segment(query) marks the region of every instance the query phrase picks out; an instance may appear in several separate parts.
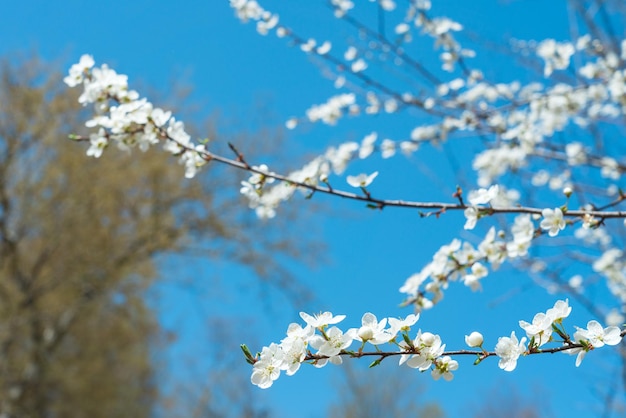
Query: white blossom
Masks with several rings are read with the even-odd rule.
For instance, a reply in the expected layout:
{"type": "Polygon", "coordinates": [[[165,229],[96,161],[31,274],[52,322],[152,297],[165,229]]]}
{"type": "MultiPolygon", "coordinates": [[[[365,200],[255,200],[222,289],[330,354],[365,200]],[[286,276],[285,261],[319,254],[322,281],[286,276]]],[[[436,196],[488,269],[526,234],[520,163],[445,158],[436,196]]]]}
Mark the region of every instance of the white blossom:
{"type": "Polygon", "coordinates": [[[540,227],[545,230],[548,230],[548,235],[552,237],[557,235],[559,231],[564,229],[566,225],[565,221],[563,218],[563,211],[559,208],[552,209],[546,208],[542,212],[543,219],[540,224],[540,227]]]}
{"type": "Polygon", "coordinates": [[[518,359],[526,350],[525,343],[527,337],[523,337],[520,342],[513,331],[510,337],[500,337],[494,351],[500,359],[498,364],[500,368],[506,371],[512,371],[516,368],[518,359]]]}
{"type": "Polygon", "coordinates": [[[378,172],[375,172],[368,175],[363,173],[356,176],[347,176],[347,183],[351,186],[357,188],[364,188],[370,185],[373,181],[378,175],[378,172]]]}

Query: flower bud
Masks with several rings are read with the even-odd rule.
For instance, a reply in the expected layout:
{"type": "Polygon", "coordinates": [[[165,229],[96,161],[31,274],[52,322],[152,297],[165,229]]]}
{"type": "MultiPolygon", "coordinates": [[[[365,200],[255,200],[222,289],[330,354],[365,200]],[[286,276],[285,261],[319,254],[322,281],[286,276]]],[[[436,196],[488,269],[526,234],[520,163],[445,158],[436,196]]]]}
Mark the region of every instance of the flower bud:
{"type": "Polygon", "coordinates": [[[429,347],[433,345],[435,342],[435,335],[429,332],[426,332],[421,335],[421,340],[424,345],[425,346],[429,347]]]}
{"type": "Polygon", "coordinates": [[[362,341],[368,341],[372,339],[373,339],[374,335],[373,331],[371,327],[364,326],[359,329],[358,334],[362,341]]]}
{"type": "Polygon", "coordinates": [[[483,337],[481,333],[477,332],[472,332],[469,336],[465,336],[465,340],[466,344],[470,347],[480,347],[483,343],[483,337]]]}
{"type": "Polygon", "coordinates": [[[572,195],[573,191],[572,187],[566,186],[563,190],[564,195],[568,198],[572,195]]]}

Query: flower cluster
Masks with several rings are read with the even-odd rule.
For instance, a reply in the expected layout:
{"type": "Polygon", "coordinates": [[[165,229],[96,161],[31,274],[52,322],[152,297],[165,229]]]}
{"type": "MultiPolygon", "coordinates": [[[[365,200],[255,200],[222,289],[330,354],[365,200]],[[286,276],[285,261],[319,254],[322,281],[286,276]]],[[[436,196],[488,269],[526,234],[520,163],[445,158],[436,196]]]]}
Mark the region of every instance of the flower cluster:
{"type": "MultiPolygon", "coordinates": [[[[489,271],[486,264],[490,264],[493,269],[497,269],[505,260],[526,256],[532,240],[535,236],[535,226],[529,214],[523,214],[516,217],[510,231],[511,238],[507,241],[502,239],[506,234],[501,231],[497,233],[495,227],[491,227],[480,244],[476,247],[469,243],[455,239],[450,244],[442,246],[434,255],[432,261],[425,266],[419,273],[415,273],[406,280],[400,291],[408,296],[406,303],[412,303],[418,310],[430,308],[443,298],[443,290],[447,289],[450,282],[460,280],[473,290],[481,289],[480,280],[488,275],[489,271]],[[425,292],[431,293],[428,298],[425,292]]],[[[493,200],[493,195],[498,192],[496,187],[489,190],[483,190],[469,195],[474,203],[493,200]]]]}
{"type": "Polygon", "coordinates": [[[562,324],[562,320],[568,316],[573,308],[569,307],[568,300],[562,301],[561,300],[556,302],[553,308],[549,309],[546,313],[539,313],[535,315],[531,324],[523,320],[519,322],[520,327],[526,331],[526,335],[530,338],[532,348],[539,347],[553,340],[552,337],[553,327],[562,324]]]}
{"type": "Polygon", "coordinates": [[[469,193],[468,200],[473,206],[468,207],[464,212],[466,218],[466,222],[464,228],[470,230],[474,228],[478,219],[483,212],[478,205],[488,204],[496,199],[499,193],[499,185],[494,185],[487,189],[482,188],[469,193]]]}
{"type": "Polygon", "coordinates": [[[576,327],[577,331],[574,334],[573,339],[564,331],[562,320],[570,315],[572,309],[569,305],[568,300],[558,300],[555,305],[544,313],[535,314],[531,324],[523,320],[518,323],[529,339],[528,347],[526,347],[526,336],[519,341],[513,331],[510,337],[500,337],[495,350],[497,356],[500,357],[499,367],[506,371],[515,370],[519,356],[526,354],[536,354],[542,352],[539,348],[550,342],[556,341],[564,344],[560,348],[549,350],[542,350],[548,352],[562,351],[571,355],[577,355],[576,367],[580,366],[582,360],[587,352],[595,348],[599,348],[605,345],[617,345],[622,341],[621,329],[613,325],[604,329],[597,320],[588,321],[587,329],[576,327]],[[558,341],[553,337],[554,332],[559,335],[558,341]]]}
{"type": "Polygon", "coordinates": [[[180,162],[185,166],[185,177],[192,178],[199,168],[207,163],[205,144],[195,145],[185,131],[183,122],[177,121],[169,112],[155,107],[144,98],[139,98],[138,92],[128,89],[127,77],[116,73],[105,64],[98,68],[94,68],[94,58],[88,55],[83,55],[78,63],[73,65],[64,81],[70,88],[83,84],[83,92],[78,100],[82,105],[94,104],[94,116],[86,122],[86,126],[95,130],[89,137],[90,147],[87,151],[87,155],[99,158],[111,142],[115,143],[119,148],[127,150],[137,147],[144,151],[153,145],[162,142],[165,150],[178,157],[180,162]]]}
{"type": "Polygon", "coordinates": [[[563,70],[569,67],[570,63],[570,59],[575,52],[574,46],[570,42],[558,43],[552,39],[547,39],[540,43],[537,49],[537,55],[544,59],[545,63],[544,74],[546,77],[550,76],[555,69],[563,70]]]}
{"type": "Polygon", "coordinates": [[[264,9],[254,0],[230,0],[230,5],[235,11],[238,18],[245,22],[251,20],[257,22],[257,30],[259,34],[266,35],[271,30],[277,27],[279,20],[278,15],[270,13],[264,9]]]}
{"type": "Polygon", "coordinates": [[[575,342],[581,345],[581,347],[573,348],[566,352],[572,355],[577,355],[576,362],[576,368],[580,365],[587,352],[593,349],[602,347],[606,344],[612,346],[619,344],[622,339],[620,328],[616,326],[611,326],[604,328],[602,326],[598,321],[593,320],[588,322],[587,329],[578,328],[573,337],[575,342]]]}
{"type": "MultiPolygon", "coordinates": [[[[562,150],[564,159],[572,166],[590,165],[599,168],[603,177],[616,180],[624,169],[616,159],[608,157],[589,158],[581,144],[547,144],[545,140],[572,124],[583,127],[597,121],[618,118],[626,108],[626,80],[621,59],[626,55],[626,42],[621,43],[621,52],[603,48],[600,42],[585,34],[574,42],[558,42],[552,39],[543,40],[530,51],[545,62],[545,76],[551,76],[554,71],[568,69],[575,54],[583,63],[577,71],[586,82],[578,86],[559,83],[549,87],[535,82],[524,85],[517,81],[496,84],[484,81],[482,71],[468,68],[465,62],[464,77],[456,77],[449,80],[438,80],[408,56],[404,49],[382,37],[372,35],[365,46],[349,45],[343,57],[344,63],[339,66],[336,87],[343,88],[348,75],[367,86],[359,97],[354,91],[331,96],[326,103],[311,107],[307,112],[307,120],[335,124],[348,108],[350,114],[358,114],[364,109],[366,114],[377,114],[382,108],[389,113],[416,107],[439,117],[441,122],[413,129],[409,140],[395,141],[386,138],[377,149],[385,159],[394,155],[398,144],[406,155],[416,151],[420,142],[438,143],[446,140],[455,131],[475,131],[482,135],[493,135],[496,139],[474,157],[473,168],[478,174],[478,185],[486,188],[507,174],[528,167],[534,156],[555,158],[554,150],[562,150]],[[402,91],[360,75],[367,65],[358,57],[362,55],[371,58],[370,49],[386,51],[397,59],[393,63],[416,71],[430,82],[417,90],[402,91]]],[[[396,31],[409,41],[411,27],[420,28],[423,34],[434,38],[437,47],[443,49],[442,58],[446,69],[450,70],[466,56],[472,56],[473,52],[462,48],[452,34],[462,30],[462,25],[445,17],[433,17],[428,14],[431,8],[431,1],[410,2],[403,22],[397,25],[396,31]]],[[[293,44],[328,61],[330,67],[337,67],[338,57],[324,57],[330,49],[328,41],[320,44],[310,37],[295,35],[293,30],[282,27],[276,32],[281,36],[288,35],[293,44]]],[[[256,1],[232,0],[231,4],[242,21],[261,19],[265,16],[276,16],[261,8],[256,1]]],[[[539,173],[551,187],[571,187],[571,170],[565,170],[553,175],[542,169],[539,173]]],[[[331,1],[336,17],[342,18],[355,7],[354,1],[331,1]]],[[[466,228],[471,229],[476,220],[487,213],[468,208],[466,228]]],[[[562,229],[556,212],[554,217],[550,216],[545,222],[554,221],[549,230],[550,236],[562,229]]],[[[379,2],[383,10],[394,10],[394,2],[379,2]]],[[[286,124],[293,129],[298,123],[294,117],[286,124]]],[[[359,27],[366,34],[370,33],[366,27],[359,27]]]]}
{"type": "Polygon", "coordinates": [[[330,363],[337,365],[343,364],[342,357],[359,358],[367,356],[377,358],[371,365],[375,366],[388,357],[399,356],[398,363],[423,372],[430,370],[434,379],[452,380],[459,365],[458,361],[453,359],[452,355],[471,355],[477,357],[475,364],[479,364],[488,357],[497,356],[499,369],[513,372],[521,355],[562,352],[572,355],[577,354],[576,366],[580,365],[583,357],[590,350],[607,345],[616,345],[622,340],[620,328],[613,326],[604,328],[595,320],[589,321],[587,329],[577,328],[572,341],[563,328],[563,319],[567,318],[572,310],[567,300],[560,300],[544,313],[537,313],[531,323],[520,321],[519,325],[528,335],[519,340],[513,330],[509,337],[499,337],[494,352],[485,351],[483,334],[475,331],[465,337],[465,343],[471,348],[479,348],[479,351],[461,350],[448,352],[439,335],[419,330],[414,338],[410,338],[409,332],[419,319],[418,315],[412,314],[404,318],[386,318],[379,321],[371,312],[363,315],[360,328],[351,328],[344,332],[336,325],[345,319],[345,315],[333,315],[329,311],[313,316],[301,311],[300,315],[307,325],[290,324],[286,336],[280,344],[272,343],[254,357],[246,346],[241,346],[248,360],[253,366],[251,382],[262,388],[270,387],[283,370],[289,376],[294,374],[303,362],[307,362],[318,368],[330,363]],[[563,344],[555,348],[542,350],[538,348],[550,342],[563,344]],[[368,352],[364,351],[366,344],[374,345],[376,351],[368,352]],[[361,343],[356,351],[349,349],[355,341],[361,343]],[[392,347],[392,351],[383,351],[382,344],[387,344],[392,347]],[[553,333],[559,334],[560,340],[551,337],[553,333]]]}
{"type": "Polygon", "coordinates": [[[322,104],[313,106],[306,111],[307,119],[312,122],[321,121],[327,124],[332,125],[336,124],[337,120],[343,116],[343,110],[347,108],[352,113],[358,112],[358,108],[355,104],[355,95],[350,93],[342,94],[329,98],[327,102],[322,104]]]}
{"type": "MultiPolygon", "coordinates": [[[[249,201],[249,206],[254,209],[259,217],[263,219],[273,218],[280,203],[290,199],[298,189],[298,185],[318,186],[321,182],[328,184],[328,179],[331,173],[339,175],[344,172],[349,162],[358,155],[366,159],[368,150],[371,145],[365,142],[360,145],[355,142],[348,142],[336,147],[330,147],[323,155],[319,156],[300,169],[292,172],[285,176],[288,181],[268,187],[263,187],[273,182],[269,180],[260,182],[256,174],[252,175],[249,180],[243,182],[240,191],[249,201]]],[[[364,188],[370,185],[379,173],[375,172],[368,175],[364,174],[353,176],[347,176],[346,181],[351,187],[364,188]]],[[[300,188],[304,193],[308,191],[300,188]]]]}
{"type": "Polygon", "coordinates": [[[344,320],[346,315],[333,315],[329,311],[314,316],[303,312],[299,315],[306,323],[305,327],[294,323],[290,324],[285,338],[278,344],[273,343],[262,349],[261,353],[254,357],[244,348],[248,360],[253,364],[252,383],[262,388],[270,387],[283,370],[288,375],[293,375],[299,368],[301,363],[308,362],[319,368],[331,363],[336,365],[343,364],[342,356],[361,357],[374,355],[363,351],[367,343],[378,348],[383,344],[390,344],[395,347],[395,355],[400,355],[399,364],[423,371],[430,370],[434,379],[443,378],[450,381],[453,377],[452,372],[458,368],[458,363],[444,354],[445,346],[438,335],[419,330],[415,339],[409,338],[409,332],[419,319],[418,315],[412,314],[404,318],[386,318],[379,321],[372,313],[363,314],[360,328],[351,328],[344,332],[335,325],[344,320]],[[348,350],[355,341],[361,343],[357,351],[348,350]]]}

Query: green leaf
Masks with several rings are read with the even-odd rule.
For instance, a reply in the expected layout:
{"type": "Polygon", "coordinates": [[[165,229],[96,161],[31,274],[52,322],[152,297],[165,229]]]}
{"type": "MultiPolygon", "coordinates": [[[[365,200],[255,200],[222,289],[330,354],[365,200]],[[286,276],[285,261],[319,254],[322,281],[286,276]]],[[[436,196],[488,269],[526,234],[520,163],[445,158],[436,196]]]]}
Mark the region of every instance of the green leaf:
{"type": "Polygon", "coordinates": [[[246,360],[249,364],[253,364],[257,361],[251,353],[249,349],[245,344],[241,344],[240,347],[244,354],[246,358],[246,360]]]}
{"type": "Polygon", "coordinates": [[[377,366],[380,365],[381,361],[381,359],[378,359],[374,361],[369,365],[369,368],[372,368],[377,366]]]}

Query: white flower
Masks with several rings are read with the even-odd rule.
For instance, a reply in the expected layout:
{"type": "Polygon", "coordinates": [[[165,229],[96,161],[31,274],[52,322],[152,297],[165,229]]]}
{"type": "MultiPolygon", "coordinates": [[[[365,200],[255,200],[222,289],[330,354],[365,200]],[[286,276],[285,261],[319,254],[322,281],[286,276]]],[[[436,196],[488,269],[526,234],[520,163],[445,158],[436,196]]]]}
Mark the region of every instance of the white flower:
{"type": "Polygon", "coordinates": [[[359,151],[359,158],[364,159],[368,157],[374,150],[374,144],[377,138],[377,132],[372,132],[363,138],[359,151]]]}
{"type": "Polygon", "coordinates": [[[269,31],[277,26],[279,21],[279,17],[277,15],[269,13],[270,12],[265,12],[263,18],[257,21],[257,32],[262,35],[266,35],[269,31]]]}
{"type": "Polygon", "coordinates": [[[306,112],[307,118],[312,122],[322,121],[322,122],[333,126],[339,118],[343,115],[343,109],[348,108],[355,103],[356,97],[353,93],[347,93],[330,97],[327,102],[319,105],[315,105],[309,108],[306,112]]]}
{"type": "Polygon", "coordinates": [[[327,356],[327,358],[317,360],[315,364],[316,367],[322,367],[326,365],[328,361],[337,365],[342,363],[342,359],[339,355],[341,351],[349,347],[356,337],[354,330],[351,330],[345,333],[336,327],[331,327],[326,333],[326,339],[320,335],[314,335],[310,340],[310,346],[318,350],[317,354],[323,356],[327,356]]]}
{"type": "Polygon", "coordinates": [[[262,172],[258,173],[253,172],[248,180],[249,184],[260,186],[266,183],[273,183],[275,179],[271,177],[267,177],[266,174],[271,174],[267,165],[263,164],[259,166],[252,166],[253,169],[262,172]]]}
{"type": "Polygon", "coordinates": [[[476,291],[481,289],[481,286],[479,280],[487,276],[488,270],[483,264],[479,262],[475,262],[471,268],[471,274],[466,274],[463,278],[464,284],[472,289],[472,291],[476,291]]]}
{"type": "Polygon", "coordinates": [[[450,356],[445,356],[438,359],[435,363],[435,367],[432,371],[431,374],[434,379],[437,380],[442,377],[447,381],[453,380],[453,375],[451,372],[458,369],[458,363],[456,360],[452,360],[450,356]]]}
{"type": "Polygon", "coordinates": [[[529,214],[522,214],[515,217],[514,224],[511,228],[511,233],[513,234],[515,243],[526,243],[531,241],[533,237],[535,232],[534,225],[529,214]]]}
{"type": "Polygon", "coordinates": [[[63,81],[70,87],[74,87],[83,82],[85,74],[93,67],[95,63],[93,57],[85,54],[86,55],[82,55],[78,63],[71,66],[69,71],[69,75],[65,77],[63,81]]]}
{"type": "Polygon", "coordinates": [[[302,51],[307,52],[311,52],[316,45],[316,41],[313,39],[308,39],[307,42],[301,44],[300,47],[302,51]]]}
{"type": "MultiPolygon", "coordinates": [[[[570,355],[577,355],[575,366],[579,367],[582,362],[582,361],[586,355],[587,351],[584,347],[576,347],[578,348],[574,348],[567,350],[563,351],[570,355]]],[[[574,334],[574,337],[576,337],[576,334],[574,334]]]]}
{"type": "Polygon", "coordinates": [[[530,246],[530,241],[524,242],[517,242],[513,241],[515,242],[510,242],[506,244],[507,256],[510,258],[523,257],[528,254],[528,250],[530,246]]]}
{"type": "Polygon", "coordinates": [[[282,365],[282,369],[285,370],[287,375],[290,376],[297,372],[306,356],[307,343],[301,339],[286,339],[280,344],[284,354],[282,365]]]}
{"type": "Polygon", "coordinates": [[[374,345],[385,343],[392,339],[395,336],[384,330],[388,320],[386,318],[378,322],[376,316],[371,313],[365,313],[362,318],[362,325],[358,330],[357,335],[359,340],[363,342],[369,342],[374,345]]]}
{"type": "Polygon", "coordinates": [[[357,73],[362,71],[366,69],[367,67],[367,63],[362,59],[358,59],[351,64],[351,68],[352,72],[357,73]]]}
{"type": "Polygon", "coordinates": [[[497,197],[499,192],[499,185],[494,185],[487,189],[482,188],[478,190],[474,190],[469,193],[468,198],[469,202],[473,205],[487,204],[497,197]]]}
{"type": "Polygon", "coordinates": [[[550,339],[552,331],[552,318],[544,313],[539,313],[534,316],[532,323],[529,323],[525,321],[519,321],[520,327],[525,330],[528,337],[531,338],[535,337],[535,345],[540,346],[548,342],[550,339]]]}
{"type": "Polygon", "coordinates": [[[578,292],[582,291],[581,287],[583,283],[583,279],[581,275],[577,274],[577,275],[572,276],[568,281],[569,286],[574,290],[578,292]]]}
{"type": "Polygon", "coordinates": [[[283,367],[283,362],[285,354],[280,346],[274,343],[273,343],[268,347],[264,347],[261,353],[259,360],[254,364],[251,379],[252,383],[264,389],[269,388],[280,375],[280,371],[283,367]]]}
{"type": "Polygon", "coordinates": [[[167,136],[172,139],[168,141],[163,145],[165,149],[173,154],[179,154],[182,150],[182,146],[189,146],[191,142],[191,138],[189,134],[185,131],[184,123],[180,121],[176,121],[175,117],[174,118],[169,119],[167,130],[167,136]]]}
{"type": "Polygon", "coordinates": [[[405,23],[401,23],[397,25],[394,30],[397,35],[402,35],[410,31],[410,26],[407,24],[405,23]]]}
{"type": "Polygon", "coordinates": [[[568,303],[568,299],[564,300],[560,300],[556,302],[553,308],[548,309],[546,315],[550,318],[552,322],[561,322],[562,319],[568,317],[572,310],[568,303]]]}
{"type": "Polygon", "coordinates": [[[469,230],[473,230],[477,222],[478,216],[478,209],[472,206],[467,208],[464,211],[464,215],[466,219],[466,223],[464,225],[464,229],[469,230]]]}
{"type": "Polygon", "coordinates": [[[325,157],[328,161],[332,167],[333,171],[337,174],[341,174],[346,168],[348,163],[352,158],[354,152],[358,150],[359,146],[357,142],[348,142],[340,145],[336,148],[332,147],[327,150],[325,154],[325,157]]]}
{"type": "Polygon", "coordinates": [[[335,9],[335,16],[339,18],[340,17],[344,16],[346,12],[354,7],[353,1],[349,0],[331,0],[331,4],[335,9]]]}
{"type": "Polygon", "coordinates": [[[319,55],[324,55],[328,53],[331,49],[332,45],[329,41],[325,41],[322,45],[317,48],[316,51],[319,55]]]}
{"type": "Polygon", "coordinates": [[[506,247],[503,242],[495,240],[496,236],[496,232],[495,227],[491,227],[482,242],[479,244],[478,249],[480,253],[480,257],[487,257],[487,259],[491,264],[493,269],[497,269],[502,261],[506,258],[506,247]]]}
{"type": "Polygon", "coordinates": [[[603,328],[599,322],[593,320],[588,322],[587,329],[577,328],[577,330],[574,334],[573,339],[576,343],[582,344],[582,346],[564,351],[571,355],[577,355],[576,364],[575,362],[576,367],[579,367],[587,352],[595,348],[601,347],[605,345],[616,345],[620,343],[622,339],[620,327],[612,326],[605,328],[603,328]]]}
{"type": "Polygon", "coordinates": [[[439,335],[435,335],[429,332],[421,333],[421,330],[412,344],[419,350],[419,354],[413,356],[406,361],[407,366],[421,370],[419,371],[424,371],[431,367],[434,360],[442,355],[445,349],[445,344],[441,345],[441,339],[439,335]]]}
{"type": "Polygon", "coordinates": [[[265,11],[255,0],[230,0],[230,6],[235,9],[238,18],[247,23],[248,19],[257,20],[261,19],[265,11]]]}
{"type": "Polygon", "coordinates": [[[525,347],[526,337],[524,337],[519,342],[513,330],[510,337],[500,337],[496,346],[495,349],[497,355],[500,359],[498,364],[500,368],[506,371],[513,371],[516,367],[519,356],[524,353],[526,349],[525,347]]]}
{"type": "Polygon", "coordinates": [[[108,145],[108,140],[104,129],[100,127],[98,133],[93,133],[89,135],[90,141],[90,146],[86,153],[88,156],[92,156],[98,159],[102,155],[103,151],[108,145]]]}
{"type": "Polygon", "coordinates": [[[602,177],[611,179],[615,180],[619,179],[620,175],[619,166],[618,162],[613,158],[604,156],[606,157],[602,157],[601,162],[602,165],[601,172],[602,177]]]}
{"type": "Polygon", "coordinates": [[[598,321],[593,320],[588,322],[586,331],[585,329],[577,328],[578,330],[575,334],[575,340],[579,341],[583,339],[587,340],[595,349],[605,345],[616,345],[620,343],[622,339],[620,334],[621,332],[619,328],[615,326],[604,328],[602,326],[598,321]]]}
{"type": "Polygon", "coordinates": [[[451,19],[444,17],[439,17],[437,18],[433,18],[431,22],[433,27],[430,30],[436,35],[442,35],[447,33],[451,31],[459,31],[463,29],[462,25],[457,22],[451,20],[451,19]]]}
{"type": "Polygon", "coordinates": [[[165,126],[167,122],[168,122],[172,115],[172,111],[165,111],[160,108],[154,108],[151,113],[149,117],[153,124],[157,127],[161,127],[165,126]]]}
{"type": "Polygon", "coordinates": [[[395,142],[389,139],[384,139],[382,142],[380,147],[381,153],[382,158],[385,159],[389,158],[395,155],[396,149],[396,147],[395,142]]]}
{"type": "Polygon", "coordinates": [[[547,39],[542,41],[537,48],[537,55],[544,59],[545,63],[544,74],[547,77],[552,73],[554,69],[565,69],[569,66],[570,58],[575,52],[574,46],[570,43],[558,43],[553,39],[547,39]]]}
{"type": "Polygon", "coordinates": [[[344,54],[344,59],[348,61],[351,61],[355,59],[357,54],[357,50],[355,47],[351,46],[346,50],[346,51],[344,54]]]}
{"type": "Polygon", "coordinates": [[[388,331],[394,338],[398,332],[403,331],[409,331],[411,326],[412,326],[417,322],[419,318],[419,314],[410,314],[404,319],[392,318],[388,318],[389,327],[388,331]]]}
{"type": "Polygon", "coordinates": [[[288,376],[295,374],[298,370],[302,362],[306,356],[307,348],[310,340],[315,334],[315,329],[310,324],[303,328],[299,324],[291,323],[288,328],[287,333],[287,337],[282,340],[280,345],[285,354],[283,364],[283,368],[288,376]]]}
{"type": "Polygon", "coordinates": [[[258,218],[264,220],[266,220],[274,218],[276,214],[275,208],[271,206],[265,205],[261,205],[255,208],[255,212],[258,218]]]}
{"type": "Polygon", "coordinates": [[[414,152],[418,150],[419,146],[419,144],[413,141],[402,141],[400,144],[400,148],[401,152],[407,156],[411,156],[414,152]]]}
{"type": "Polygon", "coordinates": [[[285,124],[286,128],[290,130],[295,129],[298,123],[298,119],[296,118],[291,118],[287,120],[285,124]]]}
{"type": "Polygon", "coordinates": [[[300,312],[300,316],[306,323],[314,328],[318,328],[333,324],[336,324],[340,322],[345,319],[345,315],[340,315],[334,316],[331,312],[327,312],[316,314],[312,316],[304,312],[300,312]]]}
{"type": "Polygon", "coordinates": [[[380,6],[386,11],[390,11],[394,10],[396,6],[395,1],[391,0],[380,0],[380,6]]]}
{"type": "Polygon", "coordinates": [[[356,176],[347,176],[347,183],[351,186],[357,188],[363,188],[369,186],[377,176],[378,172],[377,171],[368,175],[363,173],[356,176]]]}
{"type": "Polygon", "coordinates": [[[560,208],[551,209],[547,208],[542,211],[543,219],[540,224],[540,227],[545,230],[548,230],[548,235],[552,237],[557,235],[559,231],[565,228],[566,224],[563,218],[563,213],[560,208]]]}
{"type": "Polygon", "coordinates": [[[315,332],[315,328],[310,325],[308,325],[304,328],[300,325],[296,323],[291,323],[288,328],[287,333],[287,338],[283,340],[283,342],[287,339],[301,339],[307,341],[315,332]]]}
{"type": "Polygon", "coordinates": [[[480,347],[483,343],[484,339],[482,334],[478,332],[474,331],[469,336],[465,335],[465,340],[466,344],[470,347],[480,347]]]}

